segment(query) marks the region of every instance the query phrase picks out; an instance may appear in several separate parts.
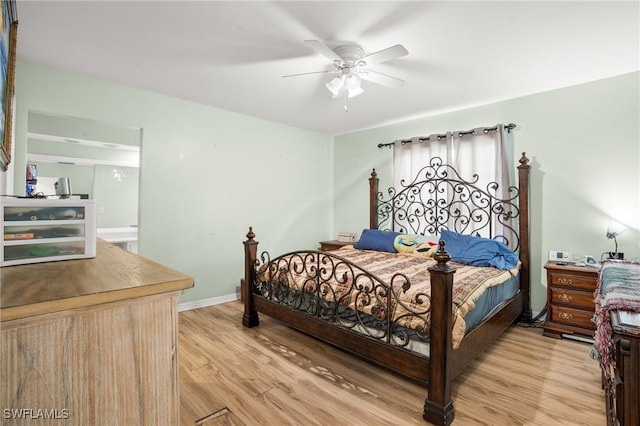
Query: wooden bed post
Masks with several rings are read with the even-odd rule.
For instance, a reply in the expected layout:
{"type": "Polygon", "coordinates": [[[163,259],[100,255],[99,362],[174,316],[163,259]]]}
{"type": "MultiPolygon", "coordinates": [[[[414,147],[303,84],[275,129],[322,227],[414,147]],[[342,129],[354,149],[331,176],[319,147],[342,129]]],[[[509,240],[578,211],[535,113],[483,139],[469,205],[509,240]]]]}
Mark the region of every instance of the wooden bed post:
{"type": "Polygon", "coordinates": [[[370,191],[370,222],[369,229],[377,229],[378,227],[378,189],[379,180],[376,172],[374,168],[369,179],[370,191]]]}
{"type": "Polygon", "coordinates": [[[438,250],[434,256],[437,264],[429,268],[431,285],[431,305],[430,344],[428,395],[424,404],[423,419],[438,425],[448,425],[452,423],[455,413],[451,396],[451,361],[452,349],[453,278],[456,268],[446,264],[451,258],[445,250],[445,242],[441,239],[438,244],[438,250]]]}
{"type": "Polygon", "coordinates": [[[254,303],[253,286],[256,280],[255,273],[255,266],[257,259],[257,250],[258,242],[254,240],[255,235],[253,232],[252,227],[249,227],[249,231],[246,235],[247,241],[243,242],[244,246],[245,267],[244,284],[244,292],[245,296],[244,307],[244,311],[242,319],[242,324],[246,327],[253,327],[259,325],[259,318],[254,303]]]}
{"type": "Polygon", "coordinates": [[[519,234],[520,238],[519,257],[521,262],[520,287],[523,292],[523,311],[519,320],[526,323],[531,322],[532,316],[530,297],[530,257],[529,234],[529,176],[531,167],[524,151],[519,161],[518,171],[519,183],[519,194],[518,198],[519,208],[519,234]]]}

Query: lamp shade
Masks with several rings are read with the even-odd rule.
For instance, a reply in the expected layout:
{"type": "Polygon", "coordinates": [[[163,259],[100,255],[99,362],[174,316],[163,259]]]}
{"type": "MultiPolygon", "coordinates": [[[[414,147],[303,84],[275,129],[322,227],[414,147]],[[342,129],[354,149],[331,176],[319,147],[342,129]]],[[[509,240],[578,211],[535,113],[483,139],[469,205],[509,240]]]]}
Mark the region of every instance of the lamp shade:
{"type": "Polygon", "coordinates": [[[344,87],[342,77],[335,77],[329,82],[325,84],[328,90],[332,93],[334,97],[340,96],[341,94],[341,90],[344,87]]]}
{"type": "Polygon", "coordinates": [[[360,87],[356,87],[358,88],[351,89],[347,89],[347,96],[350,98],[357,96],[364,92],[364,90],[360,87]]]}
{"type": "Polygon", "coordinates": [[[626,230],[626,227],[618,222],[612,221],[609,225],[606,234],[607,238],[611,239],[615,238],[619,235],[626,230]]]}
{"type": "Polygon", "coordinates": [[[361,80],[360,76],[354,73],[348,73],[345,77],[344,83],[346,88],[347,89],[351,91],[352,90],[360,89],[361,84],[361,80]]]}

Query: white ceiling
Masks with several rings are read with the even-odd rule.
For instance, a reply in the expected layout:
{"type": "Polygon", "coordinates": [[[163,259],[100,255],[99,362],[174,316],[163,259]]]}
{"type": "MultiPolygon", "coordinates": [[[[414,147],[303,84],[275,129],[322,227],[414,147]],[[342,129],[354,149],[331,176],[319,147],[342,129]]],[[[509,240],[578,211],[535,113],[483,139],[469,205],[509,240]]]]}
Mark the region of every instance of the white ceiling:
{"type": "Polygon", "coordinates": [[[620,2],[463,1],[388,1],[257,2],[237,1],[22,1],[18,1],[18,57],[43,65],[71,71],[331,135],[343,134],[374,126],[512,98],[640,70],[640,6],[637,0],[620,2]],[[282,79],[282,75],[324,70],[329,62],[302,42],[307,39],[319,39],[332,48],[345,43],[357,43],[369,54],[399,43],[406,47],[410,55],[371,67],[375,70],[407,80],[403,88],[391,89],[364,81],[365,93],[349,101],[350,112],[344,112],[341,100],[333,100],[324,85],[332,76],[319,74],[282,79]]]}

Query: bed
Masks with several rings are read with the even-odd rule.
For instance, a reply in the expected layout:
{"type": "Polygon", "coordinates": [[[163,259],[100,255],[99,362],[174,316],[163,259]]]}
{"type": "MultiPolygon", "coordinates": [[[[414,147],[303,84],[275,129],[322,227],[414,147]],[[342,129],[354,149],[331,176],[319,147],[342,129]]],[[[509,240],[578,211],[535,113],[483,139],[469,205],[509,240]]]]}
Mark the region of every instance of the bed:
{"type": "Polygon", "coordinates": [[[428,393],[423,408],[423,418],[430,423],[446,425],[453,421],[455,412],[451,394],[452,380],[515,321],[531,322],[529,290],[529,160],[523,152],[517,167],[517,185],[501,193],[496,183],[480,186],[476,175],[470,180],[463,179],[456,169],[435,157],[417,175],[413,181],[381,193],[378,188],[379,180],[374,168],[369,179],[370,223],[355,247],[371,235],[384,237],[387,247],[392,234],[395,247],[413,238],[411,246],[426,247],[427,242],[437,245],[424,253],[395,253],[383,250],[362,250],[349,246],[330,252],[305,250],[287,253],[273,258],[265,251],[258,257],[258,242],[251,226],[244,242],[245,264],[243,325],[251,328],[259,325],[259,311],[296,329],[407,377],[427,384],[428,393]],[[486,270],[497,268],[464,264],[464,245],[457,241],[496,242],[517,252],[517,265],[500,270],[501,278],[486,270]],[[481,275],[480,289],[466,287],[462,282],[475,275],[481,275]],[[484,310],[480,315],[475,311],[480,304],[484,310]],[[471,236],[463,231],[474,228],[471,236]],[[456,263],[447,250],[448,244],[456,263]],[[490,305],[486,299],[495,299],[490,305]]]}

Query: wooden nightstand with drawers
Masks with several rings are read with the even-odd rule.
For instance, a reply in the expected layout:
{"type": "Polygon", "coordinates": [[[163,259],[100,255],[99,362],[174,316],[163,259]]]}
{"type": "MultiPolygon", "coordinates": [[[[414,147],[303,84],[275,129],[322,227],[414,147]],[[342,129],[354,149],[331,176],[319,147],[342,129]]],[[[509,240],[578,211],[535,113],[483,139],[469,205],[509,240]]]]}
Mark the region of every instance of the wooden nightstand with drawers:
{"type": "Polygon", "coordinates": [[[560,265],[554,262],[548,262],[545,266],[547,273],[547,314],[543,334],[549,337],[562,338],[563,334],[576,335],[593,338],[595,330],[595,324],[592,320],[595,310],[594,293],[596,289],[599,269],[586,266],[580,267],[572,265],[560,265]]]}
{"type": "Polygon", "coordinates": [[[344,246],[348,245],[352,245],[356,243],[354,242],[346,242],[335,240],[331,240],[329,241],[323,241],[319,242],[321,251],[332,251],[337,250],[344,246]]]}

